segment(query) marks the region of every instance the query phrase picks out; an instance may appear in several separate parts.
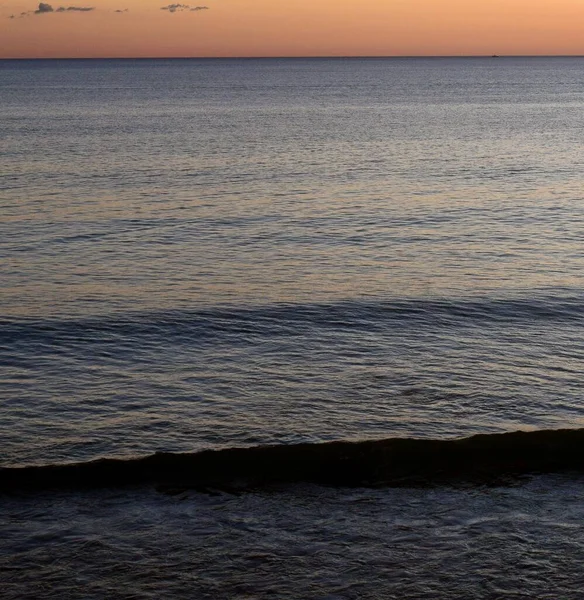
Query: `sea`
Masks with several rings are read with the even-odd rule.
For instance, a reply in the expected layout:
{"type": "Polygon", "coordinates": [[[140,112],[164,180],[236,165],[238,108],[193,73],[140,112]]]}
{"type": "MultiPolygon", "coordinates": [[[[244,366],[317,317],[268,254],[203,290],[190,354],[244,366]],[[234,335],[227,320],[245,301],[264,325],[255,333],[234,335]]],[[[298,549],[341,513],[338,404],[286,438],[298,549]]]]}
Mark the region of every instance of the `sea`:
{"type": "MultiPolygon", "coordinates": [[[[584,57],[443,58],[0,60],[0,467],[11,470],[113,459],[131,461],[154,454],[391,438],[456,439],[481,434],[584,427],[584,57]]],[[[247,490],[188,490],[166,495],[150,485],[6,492],[0,493],[0,586],[2,598],[199,599],[581,598],[584,585],[584,477],[551,472],[506,485],[347,488],[308,482],[247,490]]]]}

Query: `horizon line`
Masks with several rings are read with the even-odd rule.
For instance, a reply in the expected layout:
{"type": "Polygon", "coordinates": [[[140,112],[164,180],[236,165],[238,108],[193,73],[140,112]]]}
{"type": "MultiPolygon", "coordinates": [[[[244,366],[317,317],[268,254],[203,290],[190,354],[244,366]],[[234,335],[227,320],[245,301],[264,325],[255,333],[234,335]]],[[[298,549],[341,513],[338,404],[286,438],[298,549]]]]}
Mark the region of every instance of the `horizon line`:
{"type": "Polygon", "coordinates": [[[113,56],[93,57],[89,56],[75,57],[67,56],[45,57],[0,57],[1,61],[52,60],[262,60],[303,59],[315,60],[322,59],[336,59],[340,60],[355,59],[425,59],[460,58],[578,58],[584,58],[584,54],[472,54],[440,55],[435,55],[309,55],[305,56],[299,55],[275,55],[271,56],[265,55],[217,56],[113,56]]]}

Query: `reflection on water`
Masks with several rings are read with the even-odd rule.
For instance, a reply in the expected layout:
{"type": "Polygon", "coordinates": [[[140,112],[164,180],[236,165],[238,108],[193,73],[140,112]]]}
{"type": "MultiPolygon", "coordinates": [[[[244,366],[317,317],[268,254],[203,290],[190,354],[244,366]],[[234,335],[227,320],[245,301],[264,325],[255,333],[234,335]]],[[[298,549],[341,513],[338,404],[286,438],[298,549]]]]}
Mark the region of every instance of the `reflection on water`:
{"type": "MultiPolygon", "coordinates": [[[[478,432],[582,425],[584,171],[582,157],[584,60],[577,58],[499,59],[310,60],[0,61],[1,208],[0,213],[0,392],[2,464],[22,465],[266,443],[390,437],[449,437],[478,432]]],[[[547,477],[514,488],[357,491],[299,488],[234,496],[162,495],[146,490],[0,498],[0,585],[5,598],[503,598],[581,598],[583,553],[581,481],[547,477]]]]}
{"type": "Polygon", "coordinates": [[[164,309],[199,305],[326,301],[357,297],[394,297],[496,295],[537,289],[578,291],[582,286],[581,238],[584,215],[580,136],[582,121],[581,59],[521,59],[500,61],[420,60],[403,61],[141,61],[97,61],[89,67],[61,62],[3,64],[1,101],[6,180],[2,209],[3,314],[30,317],[164,309]]]}

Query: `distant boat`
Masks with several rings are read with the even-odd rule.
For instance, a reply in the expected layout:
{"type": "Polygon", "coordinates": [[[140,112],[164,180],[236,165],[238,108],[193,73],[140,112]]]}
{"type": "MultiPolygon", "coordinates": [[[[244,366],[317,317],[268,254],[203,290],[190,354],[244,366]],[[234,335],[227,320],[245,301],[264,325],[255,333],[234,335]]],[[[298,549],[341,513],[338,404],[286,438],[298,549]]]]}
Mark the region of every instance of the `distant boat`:
{"type": "Polygon", "coordinates": [[[493,53],[492,58],[499,58],[499,55],[495,54],[494,55],[493,53]]]}

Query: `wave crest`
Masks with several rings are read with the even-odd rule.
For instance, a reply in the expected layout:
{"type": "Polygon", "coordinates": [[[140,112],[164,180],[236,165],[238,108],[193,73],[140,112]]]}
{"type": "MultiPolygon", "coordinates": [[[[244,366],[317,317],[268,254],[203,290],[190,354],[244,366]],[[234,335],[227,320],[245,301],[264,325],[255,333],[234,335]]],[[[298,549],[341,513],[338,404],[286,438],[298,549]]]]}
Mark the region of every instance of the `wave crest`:
{"type": "Polygon", "coordinates": [[[339,486],[428,486],[462,482],[491,484],[527,474],[572,471],[584,472],[584,429],[482,434],[456,440],[388,439],[375,441],[337,442],[207,450],[191,454],[157,453],[146,457],[126,460],[104,459],[74,464],[0,469],[0,491],[72,488],[121,487],[135,485],[152,484],[164,489],[203,489],[208,488],[247,489],[274,484],[287,484],[305,482],[339,486]]]}

